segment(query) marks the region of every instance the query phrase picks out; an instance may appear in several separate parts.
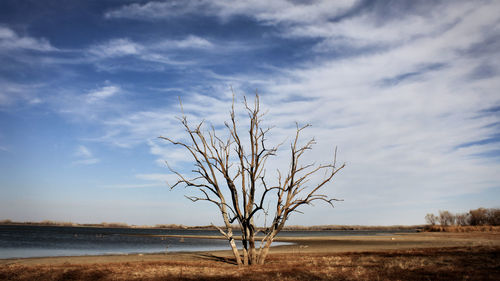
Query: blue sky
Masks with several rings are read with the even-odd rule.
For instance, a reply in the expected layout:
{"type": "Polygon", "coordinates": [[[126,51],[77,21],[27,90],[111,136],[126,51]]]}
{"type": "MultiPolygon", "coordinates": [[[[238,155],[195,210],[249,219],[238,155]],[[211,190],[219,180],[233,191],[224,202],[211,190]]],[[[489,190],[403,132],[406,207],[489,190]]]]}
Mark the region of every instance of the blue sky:
{"type": "MultiPolygon", "coordinates": [[[[0,6],[0,219],[27,221],[53,220],[85,223],[122,222],[133,224],[171,223],[197,225],[221,222],[216,208],[208,204],[194,204],[183,196],[195,194],[182,188],[170,191],[166,183],[176,180],[166,167],[165,160],[182,172],[189,173],[190,165],[184,152],[156,138],[161,135],[183,140],[182,128],[175,118],[179,114],[178,97],[182,99],[185,111],[193,122],[205,119],[217,127],[227,119],[233,88],[239,101],[259,90],[263,107],[269,110],[265,124],[274,127],[269,141],[279,143],[292,134],[296,122],[314,125],[305,132],[304,139],[315,136],[317,143],[307,160],[322,162],[331,159],[335,145],[339,150],[338,159],[348,165],[324,192],[334,197],[345,199],[333,208],[319,203],[294,216],[288,224],[353,224],[380,225],[424,223],[425,214],[443,209],[460,212],[479,207],[500,207],[500,3],[496,1],[204,1],[122,1],[2,0],[0,6]]],[[[287,149],[282,149],[278,157],[269,163],[269,178],[276,168],[286,167],[287,149]]]]}

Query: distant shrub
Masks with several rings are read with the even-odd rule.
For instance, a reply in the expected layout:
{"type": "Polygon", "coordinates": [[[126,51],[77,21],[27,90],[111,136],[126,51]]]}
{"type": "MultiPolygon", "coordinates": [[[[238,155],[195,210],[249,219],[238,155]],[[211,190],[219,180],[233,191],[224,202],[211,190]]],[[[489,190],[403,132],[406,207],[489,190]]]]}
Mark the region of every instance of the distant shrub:
{"type": "Polygon", "coordinates": [[[127,223],[117,222],[103,222],[99,225],[103,227],[109,227],[114,228],[112,227],[119,228],[124,228],[129,227],[127,223]]]}
{"type": "Polygon", "coordinates": [[[157,224],[153,227],[155,228],[159,228],[172,229],[182,229],[187,228],[184,225],[180,224],[181,225],[177,224],[157,224]]]}
{"type": "Polygon", "coordinates": [[[38,223],[34,222],[29,222],[28,224],[42,225],[45,226],[74,226],[77,224],[70,222],[64,222],[48,220],[44,220],[38,223]]]}

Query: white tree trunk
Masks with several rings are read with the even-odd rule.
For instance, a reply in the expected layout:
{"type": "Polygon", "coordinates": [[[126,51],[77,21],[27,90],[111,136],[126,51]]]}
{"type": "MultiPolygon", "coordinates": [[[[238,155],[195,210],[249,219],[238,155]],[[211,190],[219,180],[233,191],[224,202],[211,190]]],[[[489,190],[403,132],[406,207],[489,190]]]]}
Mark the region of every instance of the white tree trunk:
{"type": "Polygon", "coordinates": [[[230,237],[229,239],[230,245],[232,249],[234,255],[238,266],[241,266],[242,264],[241,258],[236,244],[233,237],[230,237]]]}
{"type": "Polygon", "coordinates": [[[264,247],[259,251],[259,254],[257,260],[257,264],[264,264],[264,263],[269,251],[269,249],[273,241],[274,237],[274,235],[266,239],[264,247]]]}

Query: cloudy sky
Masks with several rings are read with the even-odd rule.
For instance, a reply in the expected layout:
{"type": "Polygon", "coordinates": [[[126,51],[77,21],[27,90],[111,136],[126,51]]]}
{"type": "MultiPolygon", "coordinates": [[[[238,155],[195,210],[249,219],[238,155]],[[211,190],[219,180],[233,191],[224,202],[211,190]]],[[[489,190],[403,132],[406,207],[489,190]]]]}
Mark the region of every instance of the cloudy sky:
{"type": "MultiPolygon", "coordinates": [[[[162,135],[183,140],[183,132],[175,117],[180,115],[179,96],[190,121],[204,120],[219,128],[227,118],[233,90],[240,110],[243,95],[251,96],[258,90],[263,108],[268,110],[264,125],[274,127],[268,142],[289,142],[296,123],[313,125],[304,133],[304,140],[314,136],[318,142],[306,159],[320,163],[331,160],[336,145],[339,160],[348,165],[323,192],[333,197],[345,199],[333,208],[321,203],[303,209],[288,224],[352,224],[383,225],[424,223],[424,214],[444,209],[456,212],[482,207],[500,207],[500,1],[284,1],[239,1],[217,0],[170,1],[112,0],[103,1],[1,0],[0,8],[0,218],[22,221],[58,220],[84,223],[123,222],[134,224],[174,223],[192,225],[221,223],[217,210],[209,204],[196,204],[183,197],[191,192],[182,188],[170,191],[166,183],[174,181],[165,164],[165,160],[183,173],[190,170],[188,159],[182,151],[158,139],[162,135]]],[[[289,156],[286,145],[270,165],[267,176],[272,179],[276,167],[286,167],[289,156]]],[[[239,116],[242,127],[246,124],[244,115],[239,116]]]]}

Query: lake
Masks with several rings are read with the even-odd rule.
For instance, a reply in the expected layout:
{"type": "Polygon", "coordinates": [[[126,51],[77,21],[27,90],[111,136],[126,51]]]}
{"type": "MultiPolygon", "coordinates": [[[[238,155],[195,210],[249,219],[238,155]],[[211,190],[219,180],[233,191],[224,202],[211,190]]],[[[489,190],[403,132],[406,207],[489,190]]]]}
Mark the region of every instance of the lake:
{"type": "MultiPolygon", "coordinates": [[[[101,255],[114,254],[161,253],[183,251],[187,252],[191,251],[230,250],[227,240],[223,239],[203,239],[144,236],[145,235],[212,235],[221,236],[217,230],[160,229],[118,228],[70,227],[46,226],[14,225],[0,225],[0,258],[15,258],[61,256],[101,255]]],[[[390,235],[396,232],[410,232],[412,231],[282,231],[279,236],[329,236],[352,235],[390,235]]],[[[273,246],[287,243],[274,242],[273,246]]]]}

